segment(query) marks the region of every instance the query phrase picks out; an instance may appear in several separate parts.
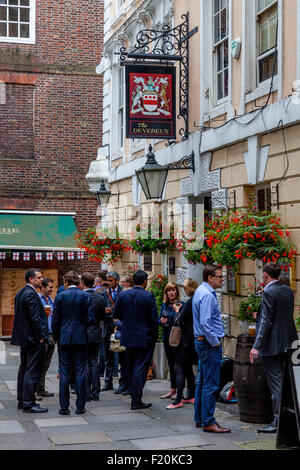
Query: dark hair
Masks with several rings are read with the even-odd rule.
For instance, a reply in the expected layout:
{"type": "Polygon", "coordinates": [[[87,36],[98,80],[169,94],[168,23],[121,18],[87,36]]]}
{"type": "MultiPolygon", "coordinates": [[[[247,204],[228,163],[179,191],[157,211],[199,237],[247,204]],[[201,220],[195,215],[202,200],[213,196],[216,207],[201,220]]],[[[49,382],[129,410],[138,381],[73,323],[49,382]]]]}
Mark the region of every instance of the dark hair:
{"type": "Polygon", "coordinates": [[[275,263],[267,263],[263,268],[263,272],[268,274],[271,278],[278,280],[280,276],[281,272],[281,266],[275,263]]]}
{"type": "Polygon", "coordinates": [[[111,271],[107,273],[107,277],[112,277],[116,280],[120,280],[120,277],[118,273],[114,271],[111,271]]]}
{"type": "Polygon", "coordinates": [[[84,272],[81,276],[81,280],[87,288],[92,288],[94,284],[94,279],[95,279],[94,275],[88,272],[84,272]]]}
{"type": "Polygon", "coordinates": [[[78,286],[80,282],[80,279],[78,275],[75,271],[68,271],[63,277],[63,281],[68,283],[69,285],[74,284],[72,285],[78,286]]]}
{"type": "Polygon", "coordinates": [[[48,285],[49,284],[54,282],[54,280],[50,278],[46,278],[48,277],[44,278],[43,277],[42,285],[43,287],[47,287],[48,285]]]}
{"type": "Polygon", "coordinates": [[[97,277],[101,278],[104,281],[106,281],[108,271],[106,270],[101,270],[97,273],[97,277]]]}
{"type": "Polygon", "coordinates": [[[143,285],[144,282],[148,280],[148,275],[145,271],[141,270],[137,270],[133,275],[133,279],[134,285],[140,286],[143,285]]]}
{"type": "Polygon", "coordinates": [[[209,265],[205,267],[203,271],[203,281],[206,282],[208,281],[208,277],[211,276],[215,276],[215,272],[218,270],[221,270],[222,272],[223,267],[218,265],[209,265]]]}
{"type": "Polygon", "coordinates": [[[30,278],[35,278],[37,272],[42,272],[38,269],[30,268],[32,269],[28,269],[25,275],[25,281],[27,284],[30,280],[30,278]]]}

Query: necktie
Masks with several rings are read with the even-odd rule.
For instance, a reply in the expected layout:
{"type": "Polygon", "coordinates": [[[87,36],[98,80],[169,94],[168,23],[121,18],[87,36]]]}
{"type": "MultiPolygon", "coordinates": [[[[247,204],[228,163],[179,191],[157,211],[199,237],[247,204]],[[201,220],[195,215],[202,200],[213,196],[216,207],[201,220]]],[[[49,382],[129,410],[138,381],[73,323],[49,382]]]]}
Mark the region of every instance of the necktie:
{"type": "Polygon", "coordinates": [[[113,291],[112,292],[112,297],[114,302],[115,302],[117,294],[117,291],[115,290],[113,291]]]}

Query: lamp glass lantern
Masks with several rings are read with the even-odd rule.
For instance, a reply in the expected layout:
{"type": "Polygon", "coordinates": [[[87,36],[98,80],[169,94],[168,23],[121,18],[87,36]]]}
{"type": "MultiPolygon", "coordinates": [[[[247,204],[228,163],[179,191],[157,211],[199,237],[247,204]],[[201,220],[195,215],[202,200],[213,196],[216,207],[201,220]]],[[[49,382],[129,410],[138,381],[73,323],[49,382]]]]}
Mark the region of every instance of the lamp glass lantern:
{"type": "Polygon", "coordinates": [[[141,185],[147,200],[154,199],[161,199],[165,186],[168,173],[168,166],[163,166],[157,163],[154,153],[152,151],[152,147],[150,144],[149,148],[149,152],[147,155],[147,160],[145,166],[135,172],[141,185]]]}
{"type": "Polygon", "coordinates": [[[104,180],[102,180],[99,190],[96,192],[96,196],[98,204],[101,206],[106,206],[108,203],[109,199],[111,195],[111,191],[106,188],[104,180]]]}

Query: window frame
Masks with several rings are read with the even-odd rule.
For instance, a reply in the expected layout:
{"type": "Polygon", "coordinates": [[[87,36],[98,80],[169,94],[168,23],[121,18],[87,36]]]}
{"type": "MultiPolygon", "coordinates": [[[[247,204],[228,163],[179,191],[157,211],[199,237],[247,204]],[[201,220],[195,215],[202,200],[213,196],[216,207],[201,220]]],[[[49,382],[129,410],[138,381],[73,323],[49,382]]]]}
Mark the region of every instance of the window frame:
{"type": "Polygon", "coordinates": [[[266,81],[271,79],[272,76],[260,81],[260,62],[272,56],[276,59],[277,63],[277,73],[274,74],[274,77],[277,77],[279,73],[278,48],[278,43],[279,15],[279,4],[278,0],[275,0],[266,7],[259,11],[258,8],[258,0],[257,0],[255,5],[256,9],[256,25],[257,23],[256,32],[256,87],[262,86],[266,81]],[[273,47],[261,54],[260,53],[260,36],[261,32],[260,27],[261,23],[260,22],[260,17],[276,6],[277,4],[277,22],[278,26],[277,31],[277,42],[274,47],[273,47]]]}
{"type": "Polygon", "coordinates": [[[216,22],[216,16],[221,14],[221,10],[215,11],[215,4],[213,1],[212,10],[212,40],[213,62],[213,79],[214,97],[215,106],[218,106],[228,101],[230,93],[229,87],[230,87],[229,80],[230,82],[230,49],[229,45],[230,33],[230,23],[229,19],[230,11],[230,4],[229,0],[226,0],[227,4],[226,9],[226,36],[216,42],[216,32],[215,28],[216,22]],[[218,90],[219,92],[218,83],[219,75],[223,75],[222,81],[223,91],[224,93],[225,89],[225,74],[226,68],[222,68],[222,70],[218,71],[218,50],[223,46],[223,53],[226,41],[228,42],[228,63],[227,67],[228,81],[228,88],[227,95],[218,98],[218,90]]]}
{"type": "MultiPolygon", "coordinates": [[[[4,43],[27,44],[35,44],[36,40],[36,0],[29,0],[29,7],[23,7],[29,9],[29,38],[13,37],[8,37],[0,36],[0,43],[4,43]]],[[[14,7],[21,8],[19,7],[21,6],[17,5],[14,7]]],[[[7,20],[5,24],[9,23],[7,20]]],[[[19,25],[20,23],[21,22],[16,23],[19,25]]],[[[0,6],[4,6],[6,5],[2,5],[0,6]]]]}

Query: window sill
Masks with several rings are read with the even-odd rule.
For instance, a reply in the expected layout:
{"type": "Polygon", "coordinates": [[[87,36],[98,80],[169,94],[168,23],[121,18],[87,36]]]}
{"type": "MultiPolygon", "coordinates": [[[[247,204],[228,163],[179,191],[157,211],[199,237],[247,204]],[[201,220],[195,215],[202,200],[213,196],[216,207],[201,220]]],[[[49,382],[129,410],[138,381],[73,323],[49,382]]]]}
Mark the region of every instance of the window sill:
{"type": "Polygon", "coordinates": [[[0,43],[9,43],[26,44],[35,44],[35,39],[33,38],[29,39],[21,38],[8,38],[0,37],[0,43]]]}
{"type": "MultiPolygon", "coordinates": [[[[246,104],[247,104],[255,100],[265,96],[269,94],[271,82],[272,80],[271,78],[259,84],[257,88],[253,91],[247,94],[245,100],[246,104]]],[[[278,91],[278,77],[277,75],[274,79],[272,92],[277,91],[278,91]]]]}
{"type": "Polygon", "coordinates": [[[213,109],[211,113],[206,113],[204,116],[204,122],[211,120],[228,113],[228,103],[227,98],[223,103],[218,105],[213,109]]]}

